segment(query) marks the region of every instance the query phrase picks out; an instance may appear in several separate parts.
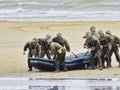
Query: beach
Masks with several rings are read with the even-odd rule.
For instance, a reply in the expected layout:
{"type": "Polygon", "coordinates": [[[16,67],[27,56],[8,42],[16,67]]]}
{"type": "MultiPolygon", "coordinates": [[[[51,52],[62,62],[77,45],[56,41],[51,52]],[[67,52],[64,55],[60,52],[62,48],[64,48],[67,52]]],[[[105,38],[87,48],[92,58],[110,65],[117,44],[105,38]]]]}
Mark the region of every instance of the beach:
{"type": "MultiPolygon", "coordinates": [[[[67,39],[71,47],[71,49],[75,54],[79,53],[83,53],[87,51],[87,49],[84,49],[83,46],[85,39],[82,38],[89,29],[89,27],[94,25],[97,29],[95,30],[103,30],[104,32],[107,30],[111,30],[112,34],[115,35],[119,36],[120,34],[120,30],[119,25],[120,27],[120,21],[65,21],[60,22],[62,21],[57,22],[53,21],[39,22],[31,21],[33,22],[26,21],[28,22],[23,21],[19,22],[15,21],[0,21],[0,77],[17,77],[21,78],[25,77],[32,78],[41,78],[45,77],[52,78],[73,77],[81,77],[85,78],[104,77],[116,78],[120,78],[120,71],[119,73],[120,68],[118,68],[118,64],[114,56],[114,54],[112,58],[112,68],[108,69],[100,70],[99,69],[93,70],[76,70],[65,72],[56,73],[52,72],[44,72],[39,70],[33,69],[33,71],[32,72],[28,72],[27,63],[27,54],[25,55],[22,54],[24,45],[29,41],[31,41],[33,37],[41,38],[45,38],[45,35],[49,34],[53,36],[53,37],[56,36],[56,33],[61,32],[63,36],[63,37],[67,39]]],[[[71,54],[69,53],[67,53],[67,56],[71,54]]]]}

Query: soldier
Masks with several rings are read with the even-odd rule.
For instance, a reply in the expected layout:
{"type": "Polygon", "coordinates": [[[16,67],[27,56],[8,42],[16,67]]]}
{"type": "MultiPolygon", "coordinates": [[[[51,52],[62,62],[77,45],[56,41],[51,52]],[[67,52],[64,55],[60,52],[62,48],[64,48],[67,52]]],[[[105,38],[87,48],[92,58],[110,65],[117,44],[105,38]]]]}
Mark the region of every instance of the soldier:
{"type": "Polygon", "coordinates": [[[35,57],[39,56],[40,47],[38,43],[38,39],[37,38],[33,38],[33,40],[29,42],[26,43],[24,47],[23,54],[24,56],[25,54],[25,50],[26,52],[28,48],[29,49],[28,58],[28,66],[29,70],[27,71],[32,71],[32,65],[31,67],[29,57],[35,56],[35,57]]]}
{"type": "Polygon", "coordinates": [[[52,55],[56,55],[55,60],[55,70],[56,68],[55,72],[59,72],[60,71],[59,67],[61,63],[62,64],[64,68],[63,71],[67,71],[66,64],[65,66],[65,61],[66,49],[65,49],[59,44],[55,42],[54,41],[53,43],[51,39],[48,39],[48,43],[50,46],[50,48],[52,55]]]}
{"type": "Polygon", "coordinates": [[[101,53],[99,41],[93,38],[91,33],[89,32],[87,32],[85,36],[86,38],[86,40],[84,44],[84,48],[86,48],[91,49],[90,56],[90,65],[89,69],[94,70],[95,68],[95,60],[94,59],[96,55],[98,62],[97,60],[99,67],[99,69],[102,70],[103,69],[102,66],[101,57],[101,53]]]}
{"type": "Polygon", "coordinates": [[[45,39],[40,38],[38,39],[38,43],[39,43],[41,47],[41,51],[40,56],[43,57],[46,55],[48,59],[51,59],[50,53],[47,41],[47,39],[51,38],[52,37],[48,35],[47,34],[45,39]]]}
{"type": "Polygon", "coordinates": [[[115,54],[117,62],[119,63],[119,66],[117,67],[120,67],[120,61],[119,48],[117,47],[120,47],[120,41],[119,37],[118,37],[114,35],[112,35],[110,30],[109,30],[105,32],[107,33],[106,34],[112,37],[113,38],[112,49],[110,51],[110,67],[111,65],[111,57],[113,53],[115,54]]]}
{"type": "Polygon", "coordinates": [[[101,45],[102,52],[101,56],[102,62],[103,67],[105,68],[105,62],[106,60],[107,64],[106,68],[109,68],[110,64],[110,51],[112,47],[111,45],[112,43],[112,39],[110,37],[106,36],[105,35],[102,30],[98,30],[100,31],[98,32],[100,36],[99,40],[101,45]]]}
{"type": "Polygon", "coordinates": [[[65,47],[68,52],[72,51],[70,50],[70,46],[66,39],[63,38],[61,33],[57,33],[57,36],[52,39],[54,41],[52,42],[57,42],[58,43],[62,46],[65,47]]]}

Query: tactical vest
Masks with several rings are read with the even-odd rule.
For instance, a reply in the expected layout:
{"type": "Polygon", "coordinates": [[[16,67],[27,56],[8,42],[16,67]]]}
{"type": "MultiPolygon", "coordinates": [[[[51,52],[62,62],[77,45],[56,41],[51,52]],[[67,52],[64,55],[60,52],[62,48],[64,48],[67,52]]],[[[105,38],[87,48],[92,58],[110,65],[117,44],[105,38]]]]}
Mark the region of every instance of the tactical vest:
{"type": "Polygon", "coordinates": [[[95,44],[94,39],[93,41],[92,39],[88,41],[88,48],[96,47],[95,46],[95,44]]]}
{"type": "Polygon", "coordinates": [[[32,41],[30,44],[30,54],[37,55],[37,44],[33,46],[32,45],[32,41]]]}
{"type": "Polygon", "coordinates": [[[100,38],[100,44],[102,45],[106,45],[108,42],[106,37],[102,38],[100,38]]]}

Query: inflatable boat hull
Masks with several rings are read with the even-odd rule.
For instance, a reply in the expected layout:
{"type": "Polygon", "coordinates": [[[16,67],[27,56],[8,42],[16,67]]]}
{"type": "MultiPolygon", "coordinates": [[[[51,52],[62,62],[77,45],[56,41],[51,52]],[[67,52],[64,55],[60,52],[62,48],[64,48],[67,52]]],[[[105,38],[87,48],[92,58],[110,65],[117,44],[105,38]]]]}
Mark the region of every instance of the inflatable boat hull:
{"type": "MultiPolygon", "coordinates": [[[[65,63],[69,71],[70,70],[83,69],[87,67],[88,66],[90,62],[89,57],[89,53],[81,53],[79,54],[68,56],[65,58],[65,63]]],[[[36,57],[33,58],[33,57],[28,58],[30,59],[30,63],[32,67],[33,67],[40,70],[51,71],[55,70],[55,60],[51,59],[42,58],[36,57]]],[[[60,69],[63,69],[62,65],[60,65],[60,69]]]]}

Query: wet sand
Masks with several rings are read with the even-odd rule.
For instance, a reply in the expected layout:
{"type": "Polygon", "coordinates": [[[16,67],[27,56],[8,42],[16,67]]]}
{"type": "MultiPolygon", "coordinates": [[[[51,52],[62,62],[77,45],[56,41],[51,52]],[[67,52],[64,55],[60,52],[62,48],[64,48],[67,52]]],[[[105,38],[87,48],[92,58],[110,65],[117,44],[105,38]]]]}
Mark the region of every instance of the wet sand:
{"type": "Polygon", "coordinates": [[[19,79],[21,78],[4,78],[0,79],[0,90],[120,90],[120,80],[118,79],[90,79],[74,78],[58,78],[60,79],[56,78],[52,79],[46,78],[35,78],[37,79],[33,78],[34,79],[25,78],[19,79]]]}
{"type": "MultiPolygon", "coordinates": [[[[87,50],[83,48],[84,39],[82,37],[85,33],[85,32],[89,31],[89,27],[92,25],[96,26],[97,30],[99,30],[101,29],[105,31],[107,30],[111,30],[113,34],[119,36],[120,34],[120,21],[116,21],[106,22],[103,21],[93,22],[69,22],[14,22],[4,21],[0,21],[0,77],[30,77],[28,78],[37,77],[46,77],[50,78],[65,77],[78,77],[89,78],[105,77],[116,78],[120,78],[120,71],[119,73],[120,68],[118,68],[118,63],[117,63],[115,58],[113,54],[112,61],[112,68],[108,69],[105,69],[101,71],[97,69],[95,70],[77,70],[65,72],[56,73],[50,72],[42,72],[38,70],[33,70],[32,72],[28,72],[27,63],[27,53],[24,57],[24,55],[22,55],[23,48],[26,42],[30,41],[33,37],[44,38],[46,34],[51,34],[49,35],[55,36],[57,32],[61,32],[66,39],[67,39],[70,44],[72,51],[77,54],[77,53],[86,52],[87,50]]],[[[67,55],[70,55],[68,52],[67,55]]]]}

